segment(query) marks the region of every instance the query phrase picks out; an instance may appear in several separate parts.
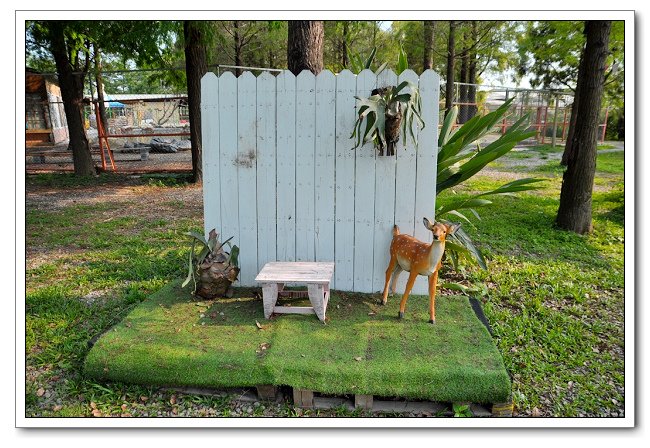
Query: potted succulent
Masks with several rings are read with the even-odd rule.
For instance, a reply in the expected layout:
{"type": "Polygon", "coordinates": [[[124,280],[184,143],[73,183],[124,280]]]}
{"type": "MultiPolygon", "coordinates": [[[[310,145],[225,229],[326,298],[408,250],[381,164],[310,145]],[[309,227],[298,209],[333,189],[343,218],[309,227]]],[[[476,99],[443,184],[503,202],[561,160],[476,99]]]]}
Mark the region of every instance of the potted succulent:
{"type": "Polygon", "coordinates": [[[239,248],[235,245],[231,246],[230,241],[233,237],[219,244],[218,235],[212,228],[207,240],[200,234],[196,232],[187,233],[192,239],[192,246],[189,257],[188,275],[181,287],[187,286],[192,280],[194,285],[193,294],[206,299],[228,296],[232,293],[231,285],[237,278],[239,272],[238,261],[239,248]],[[223,249],[227,244],[230,249],[229,253],[223,249]]]}

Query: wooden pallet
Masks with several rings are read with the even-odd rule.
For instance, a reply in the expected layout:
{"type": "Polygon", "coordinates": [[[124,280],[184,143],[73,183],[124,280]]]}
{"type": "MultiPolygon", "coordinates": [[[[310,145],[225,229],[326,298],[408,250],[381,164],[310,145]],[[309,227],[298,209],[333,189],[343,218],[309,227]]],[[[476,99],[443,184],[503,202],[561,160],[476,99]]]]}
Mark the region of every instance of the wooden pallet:
{"type": "MultiPolygon", "coordinates": [[[[294,406],[303,409],[316,409],[325,410],[344,407],[351,411],[357,409],[373,412],[407,413],[426,414],[433,416],[450,417],[454,415],[452,404],[428,401],[417,401],[390,399],[361,394],[352,394],[344,397],[323,395],[310,389],[292,388],[294,406]]],[[[230,395],[237,395],[237,400],[244,402],[269,401],[282,402],[285,396],[280,387],[272,385],[259,385],[254,388],[239,388],[218,390],[197,388],[167,388],[181,393],[224,397],[230,395]]],[[[468,405],[473,417],[513,417],[513,402],[506,403],[483,404],[469,403],[454,403],[461,405],[468,405]]]]}
{"type": "MultiPolygon", "coordinates": [[[[323,396],[310,390],[293,388],[294,406],[308,409],[329,409],[344,406],[351,410],[358,409],[375,412],[420,413],[427,413],[433,416],[453,416],[452,404],[427,401],[389,400],[376,397],[372,395],[354,394],[354,399],[341,397],[323,396]]],[[[513,409],[513,402],[508,403],[497,403],[489,405],[472,403],[455,403],[469,406],[473,417],[512,417],[513,409]]]]}

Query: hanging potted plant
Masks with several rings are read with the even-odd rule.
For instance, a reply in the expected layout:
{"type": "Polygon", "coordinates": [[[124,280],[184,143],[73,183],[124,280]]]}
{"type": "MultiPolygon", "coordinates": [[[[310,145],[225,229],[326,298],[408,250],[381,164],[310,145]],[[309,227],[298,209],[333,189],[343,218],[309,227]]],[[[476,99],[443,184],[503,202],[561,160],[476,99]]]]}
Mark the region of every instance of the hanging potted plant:
{"type": "MultiPolygon", "coordinates": [[[[372,141],[380,156],[395,156],[395,145],[402,135],[407,140],[407,130],[417,148],[417,139],[414,125],[424,129],[425,124],[421,117],[421,99],[417,86],[410,82],[404,81],[397,86],[390,86],[373,89],[370,97],[366,98],[355,96],[357,100],[358,116],[351,137],[356,139],[354,149],[368,142],[372,141]],[[404,90],[408,87],[410,91],[409,94],[404,90]],[[365,120],[365,130],[361,131],[365,120]]],[[[405,53],[401,47],[397,67],[398,74],[407,69],[408,65],[405,53]]]]}

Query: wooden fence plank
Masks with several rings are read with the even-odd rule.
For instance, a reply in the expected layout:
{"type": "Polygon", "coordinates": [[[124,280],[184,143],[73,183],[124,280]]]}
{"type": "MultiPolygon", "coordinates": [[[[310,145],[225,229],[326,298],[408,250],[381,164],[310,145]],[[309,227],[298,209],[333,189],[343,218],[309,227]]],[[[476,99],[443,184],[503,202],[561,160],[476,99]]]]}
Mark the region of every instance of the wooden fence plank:
{"type": "MultiPolygon", "coordinates": [[[[399,224],[401,233],[414,234],[424,240],[431,238],[422,225],[422,216],[433,218],[435,203],[435,175],[437,128],[438,75],[431,71],[425,72],[420,80],[410,69],[397,77],[390,71],[384,71],[377,83],[373,72],[364,71],[358,77],[346,70],[335,76],[326,70],[317,77],[306,71],[297,78],[287,70],[275,78],[267,73],[257,79],[248,71],[238,79],[228,72],[217,78],[208,74],[202,84],[203,97],[204,185],[205,231],[217,227],[224,239],[234,235],[233,243],[240,245],[240,285],[255,286],[254,278],[266,261],[335,261],[336,265],[332,286],[337,289],[370,292],[382,290],[393,223],[399,224]],[[428,125],[421,134],[418,154],[410,140],[405,148],[401,140],[395,157],[378,157],[371,143],[353,152],[350,136],[356,116],[354,94],[367,97],[373,88],[396,84],[404,80],[419,83],[423,101],[423,115],[428,125]]],[[[416,283],[413,293],[427,293],[426,280],[423,276],[416,283]]],[[[403,274],[397,290],[403,289],[407,277],[403,274]]]]}
{"type": "Polygon", "coordinates": [[[315,261],[314,218],[314,165],[315,143],[315,76],[310,71],[304,70],[296,77],[296,160],[295,164],[296,170],[296,261],[315,261]]]}
{"type": "MultiPolygon", "coordinates": [[[[375,194],[374,243],[373,282],[372,291],[382,291],[385,283],[385,274],[390,258],[389,250],[392,237],[392,232],[395,219],[396,157],[377,156],[376,160],[375,183],[375,194]]],[[[377,85],[381,87],[397,85],[397,75],[391,70],[384,70],[378,77],[377,85]]],[[[399,145],[396,150],[400,149],[399,145]]]]}
{"type": "MultiPolygon", "coordinates": [[[[422,103],[422,116],[425,126],[419,133],[418,146],[416,161],[416,191],[414,220],[416,224],[415,229],[416,238],[428,242],[432,242],[432,234],[422,224],[418,225],[426,215],[433,222],[435,215],[437,146],[438,124],[439,79],[437,74],[431,70],[427,70],[419,79],[419,87],[422,103]]],[[[425,278],[420,276],[414,287],[414,294],[428,294],[428,286],[425,278]]],[[[417,77],[414,72],[411,76],[414,82],[418,82],[417,77]]]]}
{"type": "Polygon", "coordinates": [[[296,144],[295,139],[295,120],[296,78],[288,69],[276,77],[277,93],[277,159],[276,163],[277,173],[277,260],[282,261],[295,261],[295,233],[296,229],[295,198],[296,194],[295,171],[296,144]]]}
{"type": "Polygon", "coordinates": [[[354,74],[348,70],[344,70],[336,76],[336,142],[336,162],[335,166],[336,178],[335,201],[336,205],[335,214],[335,274],[334,289],[353,290],[354,258],[354,178],[355,174],[353,144],[350,137],[355,119],[355,108],[356,80],[354,74]]]}
{"type": "MultiPolygon", "coordinates": [[[[237,80],[232,73],[226,72],[220,76],[219,81],[219,144],[220,152],[219,165],[221,221],[221,230],[222,241],[233,236],[232,244],[240,244],[239,211],[238,177],[237,152],[237,80]]],[[[204,199],[208,208],[215,199],[211,197],[204,199]]],[[[207,124],[204,120],[203,127],[207,124]]]]}
{"type": "MultiPolygon", "coordinates": [[[[409,135],[401,135],[397,151],[396,176],[395,222],[399,227],[400,233],[405,234],[413,235],[415,229],[418,225],[422,226],[422,222],[421,217],[414,221],[415,213],[416,181],[415,177],[416,169],[416,149],[409,135]]],[[[406,80],[417,84],[417,77],[410,69],[401,73],[398,78],[398,84],[406,80]]],[[[397,284],[397,293],[403,293],[408,275],[404,272],[399,278],[397,284]]],[[[419,278],[415,285],[418,287],[421,281],[419,278]]],[[[414,286],[414,294],[416,289],[414,286]]]]}
{"type": "Polygon", "coordinates": [[[276,94],[275,77],[268,72],[264,72],[257,79],[257,247],[258,251],[257,264],[257,272],[261,270],[265,263],[276,260],[276,120],[276,94]]]}
{"type": "MultiPolygon", "coordinates": [[[[375,199],[374,188],[376,150],[371,141],[355,150],[355,204],[354,215],[355,219],[354,238],[354,290],[361,292],[372,292],[372,280],[373,276],[374,204],[375,199]]],[[[356,95],[363,98],[370,96],[371,91],[376,87],[376,75],[370,70],[364,70],[357,76],[356,95]]]]}
{"type": "Polygon", "coordinates": [[[237,147],[238,183],[239,194],[240,258],[240,280],[243,285],[252,285],[257,272],[257,198],[256,179],[257,175],[256,162],[257,155],[256,144],[256,77],[250,72],[244,72],[237,80],[238,102],[237,113],[238,121],[237,132],[238,136],[237,147]]]}
{"type": "Polygon", "coordinates": [[[219,80],[214,73],[208,72],[202,79],[201,84],[202,162],[203,183],[202,188],[204,201],[204,232],[206,237],[212,228],[221,233],[221,210],[220,177],[219,114],[219,80]]]}
{"type": "Polygon", "coordinates": [[[315,261],[334,261],[334,232],[335,194],[334,190],[335,172],[335,115],[336,99],[335,95],[336,83],[336,77],[329,71],[322,71],[316,78],[316,128],[315,151],[315,261]]]}

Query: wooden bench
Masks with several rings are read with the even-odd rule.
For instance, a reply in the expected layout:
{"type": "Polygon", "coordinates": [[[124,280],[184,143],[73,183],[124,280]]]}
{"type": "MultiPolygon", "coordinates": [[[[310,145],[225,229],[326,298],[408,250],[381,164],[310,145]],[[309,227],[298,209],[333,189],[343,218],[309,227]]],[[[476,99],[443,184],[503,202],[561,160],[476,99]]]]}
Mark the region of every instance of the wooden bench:
{"type": "Polygon", "coordinates": [[[333,276],[334,262],[270,262],[265,265],[255,279],[258,283],[262,283],[264,311],[265,318],[269,319],[273,313],[296,314],[316,314],[320,321],[324,322],[330,291],[330,282],[333,276]],[[293,283],[306,284],[311,307],[276,306],[278,296],[286,283],[293,283]]]}

